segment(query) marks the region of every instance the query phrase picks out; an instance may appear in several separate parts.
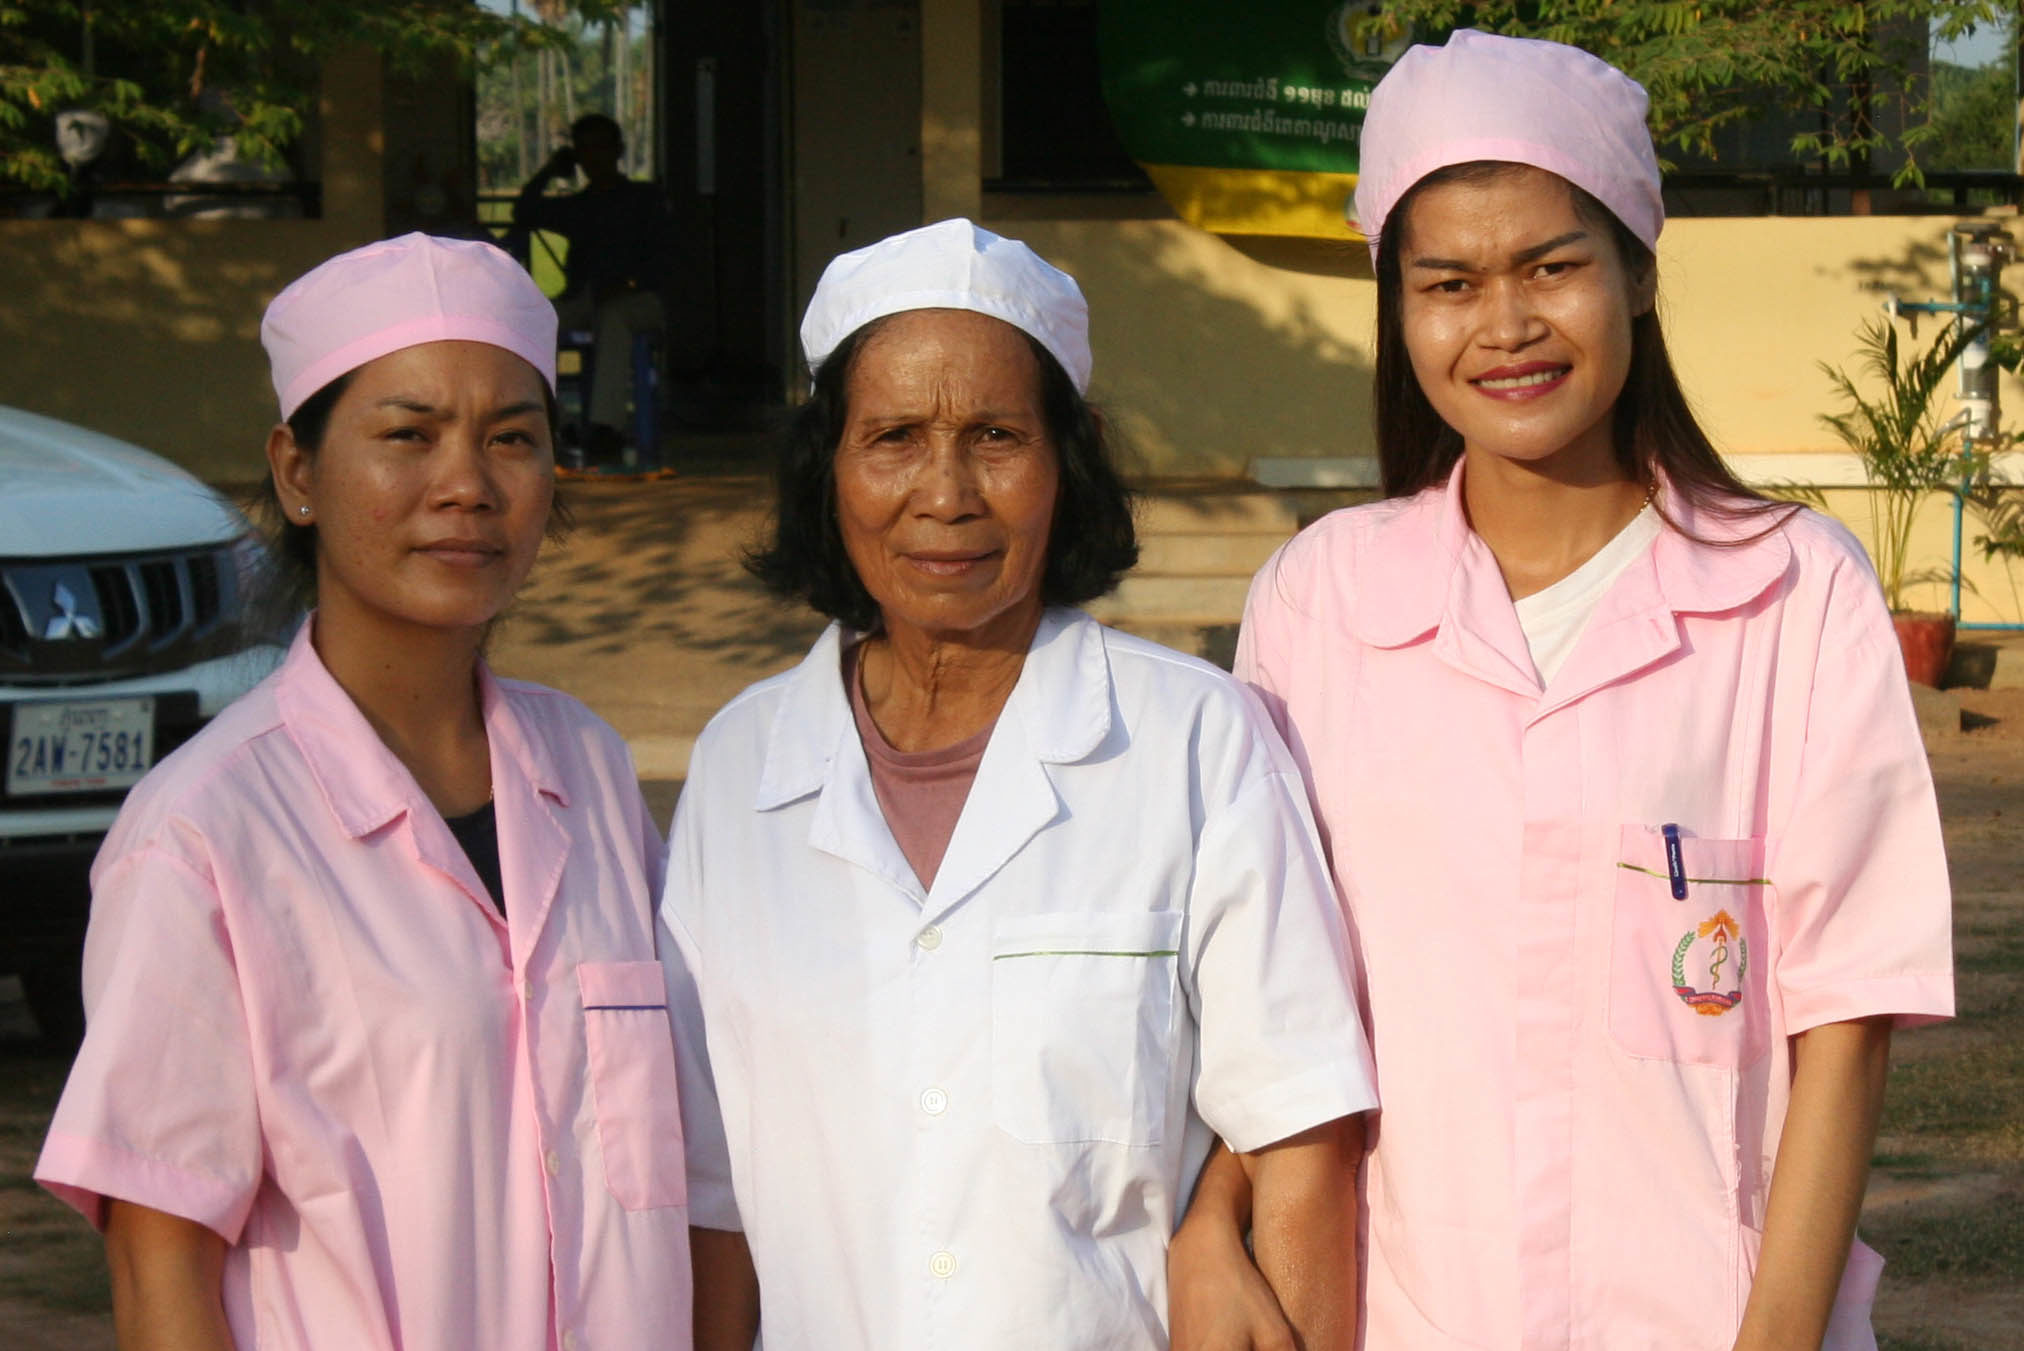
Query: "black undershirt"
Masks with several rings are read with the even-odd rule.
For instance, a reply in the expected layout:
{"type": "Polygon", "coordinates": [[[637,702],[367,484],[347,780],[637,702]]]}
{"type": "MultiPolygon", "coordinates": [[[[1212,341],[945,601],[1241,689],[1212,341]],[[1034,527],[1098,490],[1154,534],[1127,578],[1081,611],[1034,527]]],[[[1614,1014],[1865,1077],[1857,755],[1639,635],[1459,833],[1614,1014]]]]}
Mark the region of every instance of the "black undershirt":
{"type": "Polygon", "coordinates": [[[466,854],[501,914],[506,914],[494,804],[488,801],[484,806],[467,815],[445,818],[446,824],[466,854]]]}

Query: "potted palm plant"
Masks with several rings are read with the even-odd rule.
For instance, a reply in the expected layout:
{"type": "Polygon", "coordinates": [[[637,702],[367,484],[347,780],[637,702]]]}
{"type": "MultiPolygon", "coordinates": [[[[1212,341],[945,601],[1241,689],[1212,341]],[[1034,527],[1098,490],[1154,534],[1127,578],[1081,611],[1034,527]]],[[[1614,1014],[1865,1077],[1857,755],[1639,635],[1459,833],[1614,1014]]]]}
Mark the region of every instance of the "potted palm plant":
{"type": "Polygon", "coordinates": [[[1910,611],[1905,602],[1906,588],[1925,581],[1951,582],[1953,568],[1912,570],[1909,556],[1912,531],[1919,508],[1933,495],[1955,493],[1983,478],[1988,466],[1987,450],[1964,437],[1955,420],[1941,416],[1940,391],[1950,367],[1982,330],[1978,325],[1954,325],[1922,350],[1901,352],[1896,326],[1874,318],[1865,322],[1858,337],[1858,378],[1842,368],[1819,363],[1845,407],[1820,419],[1858,456],[1875,507],[1869,532],[1871,552],[1902,646],[1910,679],[1937,686],[1950,660],[1956,621],[1951,613],[1910,611]]]}
{"type": "Polygon", "coordinates": [[[1985,560],[1999,557],[2024,558],[2024,499],[2002,490],[2006,485],[1998,483],[1979,496],[1975,503],[1980,520],[1989,532],[1975,538],[1985,560]]]}

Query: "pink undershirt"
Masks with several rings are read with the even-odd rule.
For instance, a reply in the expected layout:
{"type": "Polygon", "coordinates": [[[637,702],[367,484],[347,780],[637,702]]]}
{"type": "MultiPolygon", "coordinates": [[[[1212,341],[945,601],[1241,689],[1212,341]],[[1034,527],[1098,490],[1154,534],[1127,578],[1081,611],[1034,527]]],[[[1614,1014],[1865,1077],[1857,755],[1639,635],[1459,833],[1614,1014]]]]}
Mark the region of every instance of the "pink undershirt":
{"type": "Polygon", "coordinates": [[[854,644],[843,653],[843,677],[868,764],[875,795],[893,837],[913,869],[924,890],[931,890],[996,722],[951,746],[916,752],[903,752],[890,746],[871,716],[863,688],[859,655],[862,644],[854,644]]]}

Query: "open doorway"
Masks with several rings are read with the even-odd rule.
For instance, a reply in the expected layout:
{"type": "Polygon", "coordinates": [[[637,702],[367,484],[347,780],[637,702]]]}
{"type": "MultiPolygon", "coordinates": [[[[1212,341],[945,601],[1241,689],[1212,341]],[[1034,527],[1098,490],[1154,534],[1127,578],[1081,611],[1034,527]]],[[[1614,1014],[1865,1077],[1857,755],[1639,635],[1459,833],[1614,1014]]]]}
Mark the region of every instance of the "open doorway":
{"type": "MultiPolygon", "coordinates": [[[[642,225],[630,235],[650,237],[652,263],[625,268],[619,283],[652,293],[642,308],[655,329],[656,400],[661,448],[678,463],[688,454],[683,438],[760,427],[779,415],[789,387],[783,125],[784,15],[780,4],[693,5],[664,0],[616,11],[590,11],[562,0],[486,0],[492,7],[538,19],[562,35],[560,44],[494,64],[479,76],[475,119],[480,197],[485,224],[525,258],[538,283],[566,309],[591,272],[582,254],[586,235],[564,228],[583,215],[593,184],[576,146],[588,123],[607,117],[621,147],[616,170],[630,185],[597,201],[623,201],[642,225]]],[[[576,359],[564,350],[565,374],[576,359]]]]}

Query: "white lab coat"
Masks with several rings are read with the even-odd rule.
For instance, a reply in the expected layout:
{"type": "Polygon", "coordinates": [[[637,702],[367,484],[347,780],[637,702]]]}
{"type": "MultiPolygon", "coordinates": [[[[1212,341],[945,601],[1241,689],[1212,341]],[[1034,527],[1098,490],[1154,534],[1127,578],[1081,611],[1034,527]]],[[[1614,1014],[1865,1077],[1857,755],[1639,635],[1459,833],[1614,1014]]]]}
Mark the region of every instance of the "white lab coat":
{"type": "Polygon", "coordinates": [[[694,1224],[745,1231],[761,1280],[763,1337],[769,1350],[933,1347],[1122,1351],[1166,1345],[1165,1248],[1214,1130],[1244,1151],[1375,1105],[1345,935],[1296,770],[1255,699],[1219,670],[1060,609],[1048,611],[994,732],[933,888],[924,893],[881,815],[839,672],[846,633],[832,626],[798,668],[744,692],[703,733],[676,820],[662,918],[682,1070],[694,1224]]]}

